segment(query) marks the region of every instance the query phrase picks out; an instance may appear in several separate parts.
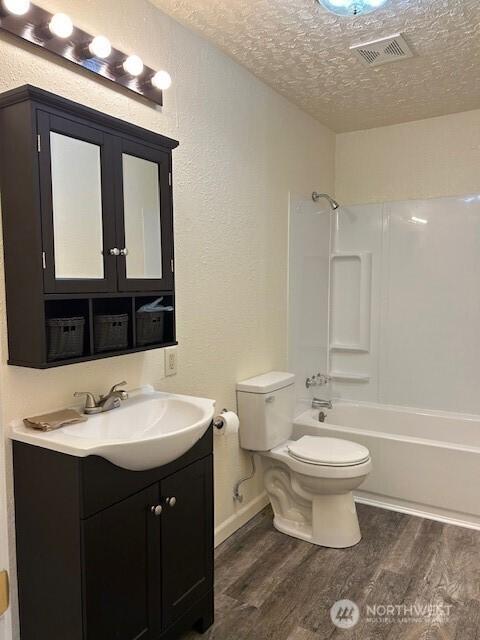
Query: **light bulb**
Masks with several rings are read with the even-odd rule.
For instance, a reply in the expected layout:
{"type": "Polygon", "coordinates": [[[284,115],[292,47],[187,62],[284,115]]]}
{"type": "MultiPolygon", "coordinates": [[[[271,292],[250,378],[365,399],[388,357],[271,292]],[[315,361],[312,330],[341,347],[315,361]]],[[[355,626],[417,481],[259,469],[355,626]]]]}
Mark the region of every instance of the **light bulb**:
{"type": "Polygon", "coordinates": [[[156,88],[160,90],[167,90],[171,86],[172,82],[171,75],[166,71],[162,70],[155,73],[151,80],[152,85],[156,88]]]}
{"type": "Polygon", "coordinates": [[[63,13],[56,13],[52,18],[49,23],[49,29],[52,34],[58,37],[63,38],[67,38],[71,36],[73,32],[73,25],[72,21],[69,16],[63,13]]]}
{"type": "Polygon", "coordinates": [[[343,16],[352,16],[361,15],[376,10],[385,4],[388,0],[317,0],[317,2],[333,13],[343,16]]]}
{"type": "Polygon", "coordinates": [[[30,8],[30,0],[3,0],[2,4],[6,10],[10,13],[14,15],[20,16],[26,14],[30,8]]]}
{"type": "Polygon", "coordinates": [[[110,41],[104,36],[99,35],[95,37],[89,45],[89,50],[92,55],[98,58],[104,59],[111,55],[112,49],[110,41]]]}
{"type": "Polygon", "coordinates": [[[144,66],[142,59],[136,55],[131,55],[124,61],[123,66],[124,70],[128,73],[133,76],[139,76],[143,72],[144,66]]]}

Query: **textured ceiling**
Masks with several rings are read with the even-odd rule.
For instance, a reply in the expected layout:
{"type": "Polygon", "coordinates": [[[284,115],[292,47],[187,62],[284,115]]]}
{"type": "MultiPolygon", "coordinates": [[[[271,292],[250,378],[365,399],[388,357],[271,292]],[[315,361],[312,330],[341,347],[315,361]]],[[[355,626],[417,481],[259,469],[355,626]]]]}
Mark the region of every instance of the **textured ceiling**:
{"type": "Polygon", "coordinates": [[[202,34],[272,87],[337,132],[361,129],[480,108],[480,0],[389,0],[383,8],[365,16],[353,18],[338,17],[326,11],[312,0],[180,0],[151,0],[154,4],[173,17],[202,34]],[[389,35],[401,31],[418,57],[374,68],[366,67],[348,51],[350,45],[389,35]]]}

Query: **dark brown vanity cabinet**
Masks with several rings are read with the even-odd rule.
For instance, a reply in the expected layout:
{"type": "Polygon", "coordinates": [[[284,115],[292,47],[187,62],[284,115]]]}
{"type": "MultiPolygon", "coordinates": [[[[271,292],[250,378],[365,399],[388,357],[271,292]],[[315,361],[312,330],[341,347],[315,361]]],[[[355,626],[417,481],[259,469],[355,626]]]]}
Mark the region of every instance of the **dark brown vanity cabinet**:
{"type": "MultiPolygon", "coordinates": [[[[176,141],[116,119],[30,86],[26,86],[0,95],[0,167],[10,364],[42,368],[175,344],[174,254],[172,188],[172,150],[178,145],[176,141]],[[137,313],[139,308],[160,298],[169,309],[150,341],[137,334],[137,313]],[[122,340],[112,340],[99,348],[97,315],[119,317],[125,329],[122,340]],[[72,319],[60,330],[77,333],[77,349],[52,349],[52,323],[53,319],[72,319]]],[[[59,336],[67,341],[74,334],[59,336]]]]}
{"type": "Polygon", "coordinates": [[[169,465],[144,472],[132,472],[121,469],[98,457],[80,459],[18,442],[14,443],[14,464],[19,602],[22,640],[174,640],[184,631],[194,627],[203,632],[213,622],[213,538],[212,437],[211,429],[188,453],[169,465]]]}

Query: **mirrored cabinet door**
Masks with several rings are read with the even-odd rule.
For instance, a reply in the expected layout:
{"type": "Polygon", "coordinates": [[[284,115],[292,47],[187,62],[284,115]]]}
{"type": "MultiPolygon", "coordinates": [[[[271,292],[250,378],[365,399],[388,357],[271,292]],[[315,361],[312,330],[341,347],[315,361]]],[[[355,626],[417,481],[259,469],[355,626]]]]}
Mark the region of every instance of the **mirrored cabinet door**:
{"type": "Polygon", "coordinates": [[[119,207],[120,214],[117,219],[118,243],[120,247],[120,259],[118,263],[118,273],[119,291],[169,290],[173,285],[173,236],[169,157],[167,153],[130,141],[118,139],[116,156],[117,174],[122,179],[117,179],[119,207]]]}
{"type": "Polygon", "coordinates": [[[69,120],[44,113],[39,113],[39,152],[44,254],[43,259],[45,291],[50,293],[63,292],[109,292],[115,289],[116,272],[113,169],[112,164],[112,137],[98,130],[69,120]]]}

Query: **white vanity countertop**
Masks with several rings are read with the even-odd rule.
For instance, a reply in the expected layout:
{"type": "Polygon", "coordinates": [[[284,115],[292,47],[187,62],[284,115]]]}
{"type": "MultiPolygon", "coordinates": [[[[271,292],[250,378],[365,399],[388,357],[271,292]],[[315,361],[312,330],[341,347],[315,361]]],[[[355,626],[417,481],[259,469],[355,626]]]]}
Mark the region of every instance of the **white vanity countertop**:
{"type": "Polygon", "coordinates": [[[133,470],[143,470],[166,464],[181,456],[199,440],[207,430],[214,416],[215,408],[215,400],[156,391],[150,386],[146,386],[130,393],[130,397],[117,408],[106,412],[88,416],[87,422],[69,425],[53,431],[45,432],[26,427],[22,422],[11,425],[10,439],[79,457],[98,455],[121,467],[133,470]]]}

